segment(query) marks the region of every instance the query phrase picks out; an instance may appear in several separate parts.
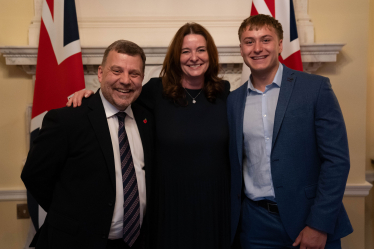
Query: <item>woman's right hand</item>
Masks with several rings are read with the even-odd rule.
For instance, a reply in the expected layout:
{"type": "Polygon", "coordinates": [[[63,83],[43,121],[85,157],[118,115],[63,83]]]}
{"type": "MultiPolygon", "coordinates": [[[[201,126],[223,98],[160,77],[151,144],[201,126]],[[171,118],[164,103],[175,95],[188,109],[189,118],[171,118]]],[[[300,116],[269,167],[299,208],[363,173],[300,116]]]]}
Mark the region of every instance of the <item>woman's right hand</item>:
{"type": "Polygon", "coordinates": [[[94,92],[91,90],[90,90],[83,89],[77,92],[76,92],[71,96],[66,104],[67,107],[73,106],[74,108],[81,105],[82,101],[83,98],[87,98],[93,94],[94,92]]]}

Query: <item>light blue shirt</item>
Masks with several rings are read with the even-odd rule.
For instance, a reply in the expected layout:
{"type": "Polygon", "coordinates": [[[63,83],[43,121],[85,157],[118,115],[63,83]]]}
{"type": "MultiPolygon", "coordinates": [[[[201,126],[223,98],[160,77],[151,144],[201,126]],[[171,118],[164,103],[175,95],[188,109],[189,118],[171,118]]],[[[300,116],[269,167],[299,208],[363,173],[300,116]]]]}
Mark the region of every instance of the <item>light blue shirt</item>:
{"type": "Polygon", "coordinates": [[[250,76],[248,83],[248,90],[244,114],[243,133],[244,138],[243,143],[244,154],[243,163],[243,172],[245,187],[245,193],[247,197],[255,201],[263,199],[267,199],[275,201],[275,196],[272,179],[270,160],[275,112],[282,80],[283,70],[283,65],[280,63],[272,84],[266,86],[264,93],[254,88],[250,76]]]}

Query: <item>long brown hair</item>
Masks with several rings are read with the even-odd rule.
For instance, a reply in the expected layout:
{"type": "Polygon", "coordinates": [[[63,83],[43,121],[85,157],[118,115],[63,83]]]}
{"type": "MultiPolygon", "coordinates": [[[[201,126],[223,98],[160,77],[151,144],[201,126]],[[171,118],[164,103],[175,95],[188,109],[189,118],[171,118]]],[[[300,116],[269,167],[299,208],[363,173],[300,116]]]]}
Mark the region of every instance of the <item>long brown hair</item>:
{"type": "Polygon", "coordinates": [[[219,71],[219,60],[217,48],[212,37],[204,27],[196,23],[185,23],[177,32],[172,40],[167,52],[160,75],[162,77],[163,89],[163,95],[179,105],[186,106],[188,103],[186,99],[186,94],[181,82],[183,72],[181,68],[180,59],[183,42],[185,36],[191,34],[196,34],[201,35],[205,38],[207,46],[207,50],[209,57],[209,66],[204,76],[204,87],[203,87],[206,96],[209,101],[214,103],[218,94],[223,91],[222,80],[218,75],[219,71]]]}

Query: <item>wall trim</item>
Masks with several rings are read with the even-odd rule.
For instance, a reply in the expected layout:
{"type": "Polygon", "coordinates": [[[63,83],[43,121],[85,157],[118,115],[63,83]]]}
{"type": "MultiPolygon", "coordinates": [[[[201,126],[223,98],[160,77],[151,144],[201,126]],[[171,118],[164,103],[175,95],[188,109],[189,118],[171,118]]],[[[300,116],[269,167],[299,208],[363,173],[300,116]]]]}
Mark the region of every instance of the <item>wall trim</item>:
{"type": "MultiPolygon", "coordinates": [[[[123,16],[111,17],[105,16],[107,17],[78,17],[78,23],[80,31],[86,28],[148,28],[169,28],[178,29],[186,23],[191,22],[195,22],[200,24],[207,28],[210,27],[233,27],[236,31],[238,27],[243,20],[243,16],[237,17],[239,16],[194,16],[123,16]]],[[[41,20],[40,18],[36,20],[33,20],[30,26],[39,29],[41,24],[41,20]]],[[[37,35],[39,35],[39,31],[37,35]]]]}
{"type": "Polygon", "coordinates": [[[27,197],[26,192],[26,190],[14,190],[10,189],[8,190],[0,190],[0,201],[16,201],[14,200],[22,201],[26,201],[27,197]]]}
{"type": "Polygon", "coordinates": [[[370,189],[372,188],[372,184],[366,181],[366,182],[359,184],[347,184],[344,196],[355,197],[366,197],[369,193],[370,189]]]}
{"type": "Polygon", "coordinates": [[[367,170],[366,173],[366,181],[373,184],[374,180],[374,170],[367,170]]]}
{"type": "MultiPolygon", "coordinates": [[[[368,182],[364,182],[366,183],[358,184],[347,184],[344,196],[364,197],[368,195],[370,190],[372,186],[373,185],[368,182]]],[[[0,201],[16,201],[14,200],[22,201],[26,201],[27,197],[26,192],[26,190],[13,190],[9,189],[7,190],[0,190],[0,201]]],[[[374,171],[372,172],[366,172],[368,177],[368,173],[371,174],[372,180],[374,180],[374,171]]]]}

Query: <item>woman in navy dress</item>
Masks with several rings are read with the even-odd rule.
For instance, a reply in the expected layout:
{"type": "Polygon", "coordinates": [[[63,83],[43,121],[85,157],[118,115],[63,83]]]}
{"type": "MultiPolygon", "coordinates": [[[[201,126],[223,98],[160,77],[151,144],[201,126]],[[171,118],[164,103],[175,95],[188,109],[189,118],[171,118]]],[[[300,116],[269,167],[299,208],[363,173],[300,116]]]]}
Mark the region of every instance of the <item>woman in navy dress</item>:
{"type": "MultiPolygon", "coordinates": [[[[226,99],[229,93],[230,84],[218,76],[219,64],[217,47],[208,31],[200,25],[195,23],[187,23],[177,31],[168,49],[159,78],[153,78],[144,86],[138,102],[153,112],[155,119],[155,128],[156,140],[155,147],[157,160],[155,170],[151,172],[154,186],[146,186],[152,189],[152,203],[147,203],[147,212],[151,218],[150,237],[151,248],[174,249],[210,249],[225,249],[230,248],[230,221],[229,198],[230,178],[228,148],[228,129],[226,109],[226,99]]],[[[80,100],[87,93],[83,91],[73,97],[80,100]]]]}

